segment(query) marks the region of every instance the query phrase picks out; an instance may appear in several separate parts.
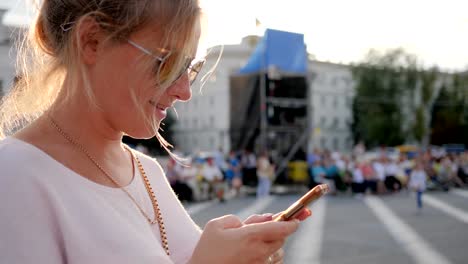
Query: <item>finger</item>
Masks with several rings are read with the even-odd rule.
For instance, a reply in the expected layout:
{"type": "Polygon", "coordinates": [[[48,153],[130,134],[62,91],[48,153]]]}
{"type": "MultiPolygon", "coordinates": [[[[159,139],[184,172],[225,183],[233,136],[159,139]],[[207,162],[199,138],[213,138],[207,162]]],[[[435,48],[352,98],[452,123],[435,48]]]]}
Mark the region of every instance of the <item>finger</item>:
{"type": "Polygon", "coordinates": [[[264,214],[262,215],[252,215],[245,220],[244,223],[245,224],[259,223],[268,221],[272,220],[272,214],[264,214]]]}
{"type": "Polygon", "coordinates": [[[237,216],[233,215],[226,215],[221,217],[210,220],[205,227],[206,228],[204,229],[213,227],[219,229],[225,229],[238,228],[243,226],[242,222],[241,221],[237,216]]]}
{"type": "MultiPolygon", "coordinates": [[[[284,239],[280,240],[278,240],[273,242],[269,242],[268,245],[268,250],[267,248],[268,255],[272,258],[270,259],[275,260],[277,252],[282,248],[286,240],[284,239]]],[[[273,261],[274,264],[275,261],[273,261]]]]}
{"type": "Polygon", "coordinates": [[[275,263],[282,263],[284,256],[284,250],[281,248],[276,251],[276,252],[271,255],[272,262],[275,263]]]}
{"type": "MultiPolygon", "coordinates": [[[[302,221],[306,219],[310,216],[312,215],[312,211],[310,210],[311,209],[305,208],[301,210],[295,218],[296,219],[302,221]]],[[[283,212],[281,212],[274,215],[273,214],[273,219],[274,219],[282,213],[283,212]]]]}
{"type": "Polygon", "coordinates": [[[304,208],[304,210],[303,208],[295,218],[301,221],[303,221],[312,215],[312,211],[310,209],[306,208],[304,208]]]}
{"type": "Polygon", "coordinates": [[[243,232],[247,233],[247,236],[264,241],[273,241],[283,239],[295,232],[297,229],[299,224],[299,220],[295,219],[294,220],[285,222],[275,222],[271,221],[267,222],[250,224],[242,227],[243,232]]]}

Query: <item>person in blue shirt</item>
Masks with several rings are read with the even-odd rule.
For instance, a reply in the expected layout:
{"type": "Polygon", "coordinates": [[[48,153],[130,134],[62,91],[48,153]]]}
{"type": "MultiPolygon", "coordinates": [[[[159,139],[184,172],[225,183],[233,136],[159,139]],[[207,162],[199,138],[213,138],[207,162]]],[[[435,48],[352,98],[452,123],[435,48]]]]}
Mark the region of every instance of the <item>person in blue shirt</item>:
{"type": "Polygon", "coordinates": [[[322,167],[322,162],[319,160],[315,160],[313,167],[311,169],[311,177],[309,187],[311,188],[323,182],[325,178],[326,174],[326,172],[323,166],[322,167]]]}

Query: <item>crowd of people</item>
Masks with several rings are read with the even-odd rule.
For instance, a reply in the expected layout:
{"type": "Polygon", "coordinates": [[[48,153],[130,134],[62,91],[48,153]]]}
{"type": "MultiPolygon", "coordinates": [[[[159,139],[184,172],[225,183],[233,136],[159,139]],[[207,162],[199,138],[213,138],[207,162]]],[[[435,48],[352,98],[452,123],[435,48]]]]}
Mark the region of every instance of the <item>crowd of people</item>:
{"type": "Polygon", "coordinates": [[[237,196],[241,195],[241,187],[247,185],[257,187],[257,197],[263,197],[269,195],[273,177],[276,169],[266,151],[258,156],[246,149],[243,153],[232,151],[226,156],[220,151],[209,154],[200,154],[178,162],[174,159],[169,159],[165,167],[166,175],[172,187],[181,201],[202,201],[206,200],[217,199],[221,202],[225,201],[227,195],[233,195],[237,196]]]}
{"type": "MultiPolygon", "coordinates": [[[[362,197],[367,194],[390,194],[399,192],[403,190],[414,190],[417,194],[419,207],[422,207],[421,196],[426,189],[447,191],[453,187],[465,188],[468,184],[468,151],[461,153],[448,153],[429,150],[409,153],[405,152],[398,152],[390,153],[384,149],[372,152],[365,151],[358,145],[351,154],[347,154],[317,149],[306,155],[304,163],[307,163],[307,178],[303,183],[311,188],[320,183],[325,183],[330,186],[332,195],[343,193],[362,197]]],[[[256,186],[257,197],[263,197],[269,195],[272,184],[275,179],[275,165],[266,151],[258,155],[245,149],[242,153],[232,151],[225,157],[221,150],[204,157],[194,157],[185,166],[170,158],[166,168],[166,174],[173,188],[181,200],[198,201],[216,198],[223,202],[227,194],[240,195],[242,186],[256,186]]]]}
{"type": "Polygon", "coordinates": [[[406,188],[411,187],[412,182],[411,179],[415,173],[423,173],[425,177],[427,188],[447,191],[452,187],[465,187],[468,180],[468,152],[460,153],[437,153],[430,150],[410,154],[406,153],[400,153],[390,154],[382,150],[371,154],[367,153],[354,153],[350,155],[343,155],[337,152],[315,150],[314,152],[308,155],[308,163],[310,167],[310,172],[311,178],[309,184],[314,185],[318,183],[328,183],[334,192],[351,190],[352,193],[361,195],[367,193],[379,194],[394,193],[406,188]]]}

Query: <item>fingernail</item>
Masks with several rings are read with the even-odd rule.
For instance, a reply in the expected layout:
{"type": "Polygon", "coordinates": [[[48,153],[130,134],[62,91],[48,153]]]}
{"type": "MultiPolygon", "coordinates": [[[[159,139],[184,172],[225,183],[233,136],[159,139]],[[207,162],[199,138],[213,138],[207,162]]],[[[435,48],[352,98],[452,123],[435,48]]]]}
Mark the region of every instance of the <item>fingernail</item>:
{"type": "Polygon", "coordinates": [[[270,213],[266,213],[261,216],[267,217],[271,217],[274,215],[270,213]]]}
{"type": "Polygon", "coordinates": [[[301,223],[300,222],[300,220],[296,219],[292,220],[297,224],[301,223]]]}

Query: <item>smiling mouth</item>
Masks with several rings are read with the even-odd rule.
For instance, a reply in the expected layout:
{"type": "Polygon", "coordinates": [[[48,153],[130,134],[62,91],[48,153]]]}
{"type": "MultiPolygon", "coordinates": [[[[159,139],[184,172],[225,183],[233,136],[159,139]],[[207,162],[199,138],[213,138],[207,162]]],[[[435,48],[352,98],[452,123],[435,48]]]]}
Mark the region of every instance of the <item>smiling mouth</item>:
{"type": "Polygon", "coordinates": [[[165,111],[166,111],[167,107],[168,108],[170,107],[165,105],[160,104],[156,104],[154,101],[150,100],[149,103],[153,106],[160,110],[165,111]]]}

